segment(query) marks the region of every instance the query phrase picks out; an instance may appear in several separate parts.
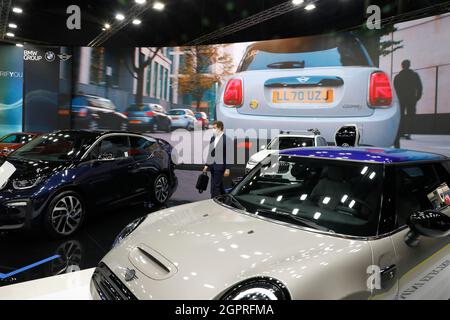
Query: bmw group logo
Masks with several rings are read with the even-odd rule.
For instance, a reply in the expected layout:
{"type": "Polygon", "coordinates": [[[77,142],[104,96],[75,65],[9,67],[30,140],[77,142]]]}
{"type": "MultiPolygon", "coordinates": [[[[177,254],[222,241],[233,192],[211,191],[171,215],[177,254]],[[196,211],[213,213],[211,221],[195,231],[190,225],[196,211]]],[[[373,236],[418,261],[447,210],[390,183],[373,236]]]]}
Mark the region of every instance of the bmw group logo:
{"type": "Polygon", "coordinates": [[[52,51],[47,51],[44,56],[47,62],[53,62],[55,60],[56,56],[54,52],[52,51]]]}

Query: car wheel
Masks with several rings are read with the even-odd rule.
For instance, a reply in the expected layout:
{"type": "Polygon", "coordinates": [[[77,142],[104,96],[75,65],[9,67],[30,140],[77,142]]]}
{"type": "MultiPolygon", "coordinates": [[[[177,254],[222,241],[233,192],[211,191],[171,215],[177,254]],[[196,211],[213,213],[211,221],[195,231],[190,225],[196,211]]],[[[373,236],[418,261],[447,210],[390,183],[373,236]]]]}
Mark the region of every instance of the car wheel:
{"type": "Polygon", "coordinates": [[[163,204],[168,200],[170,191],[169,181],[168,177],[164,174],[160,174],[155,180],[152,192],[152,199],[157,205],[163,204]]]}
{"type": "Polygon", "coordinates": [[[59,194],[52,199],[46,210],[44,220],[44,225],[45,229],[49,235],[55,238],[61,238],[69,236],[75,233],[79,229],[83,222],[85,217],[85,208],[81,196],[75,192],[67,191],[59,194]]]}
{"type": "Polygon", "coordinates": [[[171,122],[169,121],[167,121],[166,124],[165,128],[165,132],[170,133],[172,130],[171,126],[171,122]]]}

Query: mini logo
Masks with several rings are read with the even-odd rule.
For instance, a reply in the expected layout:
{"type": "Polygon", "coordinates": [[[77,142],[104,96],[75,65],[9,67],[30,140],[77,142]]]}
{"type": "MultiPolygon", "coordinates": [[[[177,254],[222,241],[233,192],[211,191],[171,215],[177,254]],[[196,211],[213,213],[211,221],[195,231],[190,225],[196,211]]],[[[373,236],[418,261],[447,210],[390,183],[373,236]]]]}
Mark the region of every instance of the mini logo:
{"type": "Polygon", "coordinates": [[[65,61],[69,60],[72,56],[65,53],[61,54],[57,56],[59,57],[61,61],[65,61]]]}
{"type": "Polygon", "coordinates": [[[301,83],[305,83],[309,81],[311,79],[308,77],[301,77],[296,79],[301,83]]]}
{"type": "Polygon", "coordinates": [[[126,272],[125,273],[125,281],[129,282],[133,280],[137,279],[136,272],[135,270],[127,268],[126,272]]]}
{"type": "Polygon", "coordinates": [[[257,109],[259,105],[258,101],[256,99],[252,99],[250,102],[250,104],[249,104],[252,109],[257,109]]]}
{"type": "Polygon", "coordinates": [[[54,61],[56,57],[55,53],[51,51],[47,51],[45,54],[45,60],[48,62],[52,62],[54,61]]]}

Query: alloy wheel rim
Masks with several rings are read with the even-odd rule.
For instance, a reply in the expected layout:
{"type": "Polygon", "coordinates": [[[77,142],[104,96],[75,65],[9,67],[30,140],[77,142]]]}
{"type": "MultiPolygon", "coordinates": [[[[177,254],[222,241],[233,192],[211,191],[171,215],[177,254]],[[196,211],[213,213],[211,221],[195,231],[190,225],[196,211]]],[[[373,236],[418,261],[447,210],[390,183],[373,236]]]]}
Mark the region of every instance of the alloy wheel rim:
{"type": "Polygon", "coordinates": [[[82,214],[82,206],[80,201],[74,196],[65,196],[59,200],[53,208],[51,216],[51,221],[53,229],[60,234],[64,235],[68,235],[74,232],[78,227],[81,222],[82,214]]]}
{"type": "Polygon", "coordinates": [[[157,200],[161,203],[165,202],[167,200],[169,192],[169,184],[168,179],[164,176],[160,176],[157,180],[155,184],[155,192],[156,200],[157,200]]]}

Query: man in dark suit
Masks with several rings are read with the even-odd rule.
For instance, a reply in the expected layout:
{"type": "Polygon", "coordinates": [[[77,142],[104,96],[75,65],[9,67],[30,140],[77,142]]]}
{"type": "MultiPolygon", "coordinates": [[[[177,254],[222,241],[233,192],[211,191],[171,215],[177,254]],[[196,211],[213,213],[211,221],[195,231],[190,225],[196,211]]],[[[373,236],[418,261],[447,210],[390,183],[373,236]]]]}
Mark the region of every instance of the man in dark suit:
{"type": "Polygon", "coordinates": [[[224,194],[224,182],[223,184],[224,177],[228,177],[230,174],[229,166],[227,160],[227,151],[226,153],[228,139],[224,133],[224,124],[220,121],[216,121],[213,125],[214,135],[211,139],[209,149],[207,163],[204,168],[203,172],[210,170],[211,174],[211,194],[212,198],[213,198],[219,195],[224,194]]]}
{"type": "Polygon", "coordinates": [[[402,70],[394,79],[394,85],[399,99],[401,112],[401,120],[399,136],[403,136],[410,141],[410,134],[411,130],[406,118],[407,116],[411,122],[416,112],[416,107],[417,103],[422,97],[423,86],[419,75],[411,69],[411,62],[405,59],[402,63],[402,70]]]}

